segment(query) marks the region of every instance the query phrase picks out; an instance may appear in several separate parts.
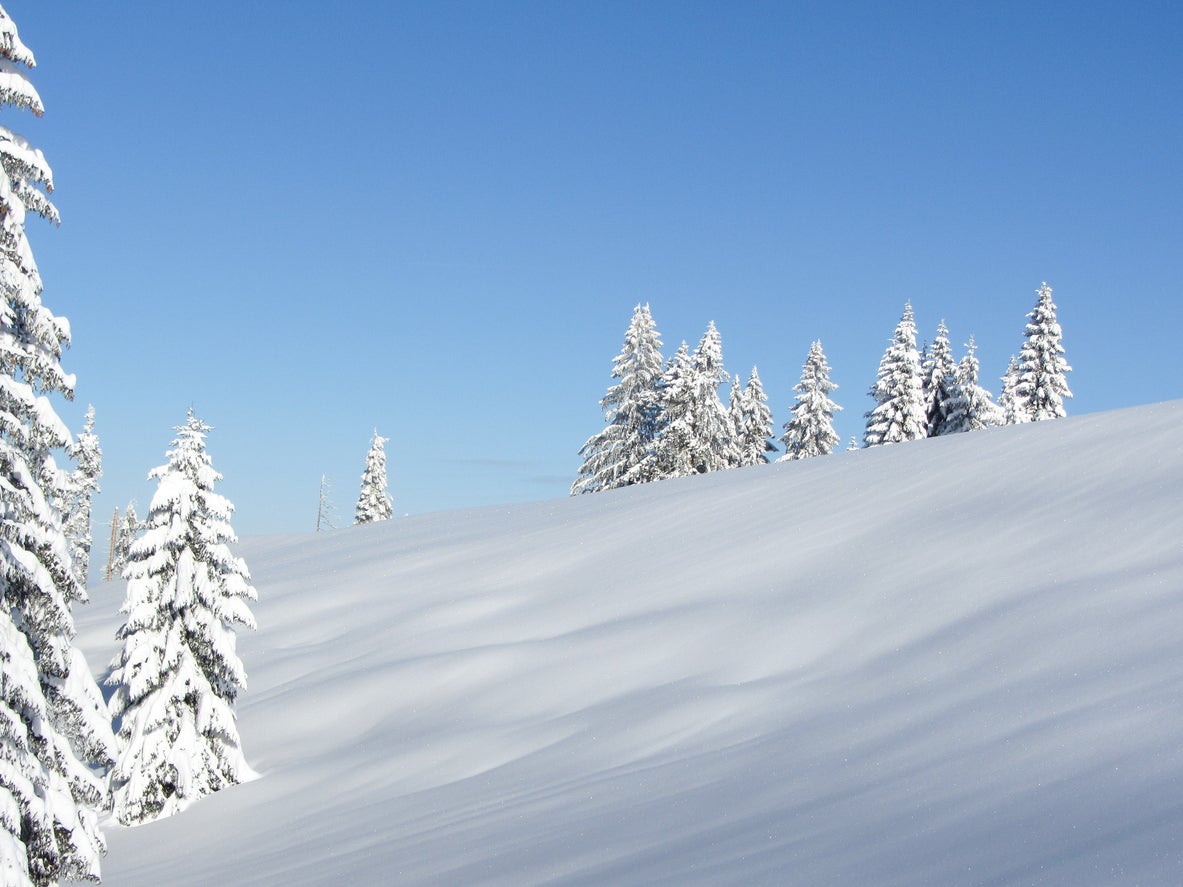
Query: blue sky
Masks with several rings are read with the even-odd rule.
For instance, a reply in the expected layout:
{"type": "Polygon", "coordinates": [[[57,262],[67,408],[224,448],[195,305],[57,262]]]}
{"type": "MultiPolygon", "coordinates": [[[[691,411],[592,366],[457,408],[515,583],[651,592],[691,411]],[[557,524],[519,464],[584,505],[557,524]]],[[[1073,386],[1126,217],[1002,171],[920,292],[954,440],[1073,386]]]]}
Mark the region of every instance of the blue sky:
{"type": "Polygon", "coordinates": [[[389,437],[390,488],[398,514],[566,496],[584,439],[603,425],[598,406],[634,304],[648,301],[669,353],[716,321],[731,372],[759,367],[779,430],[811,340],[821,337],[837,383],[842,438],[860,433],[876,366],[907,299],[926,339],[944,317],[956,350],[974,333],[986,383],[994,392],[1043,279],[1054,287],[1070,363],[1074,415],[1183,396],[1178,348],[1183,246],[1183,11],[1174,3],[583,3],[388,2],[8,3],[4,4],[40,63],[31,76],[48,109],[42,120],[5,108],[2,122],[42,148],[55,170],[61,229],[34,222],[30,234],[52,310],[71,319],[75,341],[65,365],[78,375],[77,402],[59,409],[73,429],[93,402],[106,462],[98,519],[135,496],[144,513],[153,488],[146,480],[190,405],[214,427],[208,443],[242,535],[312,529],[321,474],[330,477],[341,523],[349,522],[372,428],[389,437]]]}

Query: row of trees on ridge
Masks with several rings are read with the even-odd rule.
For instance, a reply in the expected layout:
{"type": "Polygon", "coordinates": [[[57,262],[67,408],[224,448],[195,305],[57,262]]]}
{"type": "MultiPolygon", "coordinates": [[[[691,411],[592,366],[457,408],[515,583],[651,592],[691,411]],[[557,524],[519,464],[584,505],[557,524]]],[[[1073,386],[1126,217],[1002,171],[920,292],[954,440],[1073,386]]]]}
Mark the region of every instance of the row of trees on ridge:
{"type": "MultiPolygon", "coordinates": [[[[606,426],[587,440],[579,452],[584,460],[570,492],[576,495],[661,479],[770,462],[778,450],[773,441],[773,420],[756,366],[745,383],[724,371],[720,337],[712,321],[693,353],[685,341],[667,362],[661,354],[662,343],[648,305],[637,305],[612,368],[615,381],[601,401],[606,426]],[[718,391],[730,379],[730,402],[724,406],[718,391]]],[[[962,359],[955,362],[943,320],[930,347],[918,349],[914,315],[908,303],[880,362],[876,381],[869,392],[876,405],[867,413],[863,442],[866,447],[1065,416],[1064,399],[1070,396],[1061,330],[1056,318],[1051,288],[1044,282],[1038,290],[1018,358],[1011,357],[997,404],[979,381],[979,364],[972,336],[962,359]]],[[[842,408],[830,397],[835,388],[820,339],[812,343],[798,383],[791,418],[783,425],[781,462],[831,454],[840,442],[832,418],[842,408]]]]}

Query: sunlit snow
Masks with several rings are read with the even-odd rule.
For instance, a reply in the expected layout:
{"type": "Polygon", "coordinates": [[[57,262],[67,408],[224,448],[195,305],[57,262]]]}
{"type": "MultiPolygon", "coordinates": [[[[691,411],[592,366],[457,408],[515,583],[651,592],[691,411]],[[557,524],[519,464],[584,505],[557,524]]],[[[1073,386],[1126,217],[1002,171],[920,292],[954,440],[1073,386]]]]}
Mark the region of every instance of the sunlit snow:
{"type": "MultiPolygon", "coordinates": [[[[313,535],[247,539],[239,546],[258,590],[258,631],[238,635],[249,683],[238,708],[243,749],[261,778],[207,798],[171,819],[129,830],[108,823],[107,885],[312,884],[540,884],[1049,885],[1178,883],[1183,867],[1183,400],[1152,407],[997,429],[527,505],[417,516],[313,535]]],[[[114,653],[122,584],[96,586],[79,619],[82,645],[100,676],[114,653]]]]}

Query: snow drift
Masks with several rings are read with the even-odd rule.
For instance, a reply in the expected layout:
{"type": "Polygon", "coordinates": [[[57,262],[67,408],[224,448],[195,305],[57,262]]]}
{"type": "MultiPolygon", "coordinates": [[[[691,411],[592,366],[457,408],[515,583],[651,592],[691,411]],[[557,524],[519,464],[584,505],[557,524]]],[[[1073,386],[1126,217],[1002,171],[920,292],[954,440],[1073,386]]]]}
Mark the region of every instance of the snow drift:
{"type": "MultiPolygon", "coordinates": [[[[207,798],[171,819],[132,830],[109,825],[105,884],[759,884],[1175,884],[1183,874],[1183,450],[1183,401],[1152,406],[689,478],[559,501],[418,516],[314,535],[246,540],[240,547],[259,591],[258,632],[239,635],[250,682],[238,709],[243,748],[262,778],[207,798]]],[[[98,586],[80,618],[82,643],[99,675],[113,654],[122,586],[98,586]]]]}

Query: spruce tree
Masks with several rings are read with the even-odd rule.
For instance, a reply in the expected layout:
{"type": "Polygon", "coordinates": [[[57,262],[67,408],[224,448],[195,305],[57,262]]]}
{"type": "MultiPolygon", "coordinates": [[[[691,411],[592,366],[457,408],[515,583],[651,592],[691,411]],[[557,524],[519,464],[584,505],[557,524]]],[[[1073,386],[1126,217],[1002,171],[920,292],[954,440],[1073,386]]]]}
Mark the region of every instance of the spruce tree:
{"type": "Polygon", "coordinates": [[[65,531],[70,548],[78,586],[85,588],[88,580],[92,541],[91,519],[93,495],[100,491],[98,481],[102,474],[102,454],[98,437],[94,431],[95,414],[93,406],[89,406],[85,416],[84,426],[70,451],[77,465],[69,479],[69,502],[65,518],[65,531]]]}
{"type": "Polygon", "coordinates": [[[947,413],[942,434],[948,434],[977,430],[1002,423],[1001,413],[997,405],[993,403],[990,392],[979,384],[979,363],[976,357],[976,347],[972,335],[967,345],[967,352],[957,366],[952,395],[948,400],[947,413]]]}
{"type": "Polygon", "coordinates": [[[700,473],[723,470],[731,466],[734,443],[726,409],[719,397],[719,388],[728,377],[723,364],[720,336],[712,320],[692,356],[691,393],[693,422],[690,462],[695,472],[700,473]]]}
{"type": "Polygon", "coordinates": [[[728,454],[728,462],[731,467],[738,467],[744,464],[743,460],[744,440],[746,436],[742,381],[739,373],[730,377],[731,381],[728,400],[727,417],[731,435],[732,445],[728,454]]]}
{"type": "Polygon", "coordinates": [[[645,482],[693,474],[693,466],[690,460],[691,446],[690,442],[693,431],[692,394],[693,367],[688,345],[684,340],[667,363],[658,386],[660,408],[657,421],[655,438],[649,453],[636,472],[638,479],[645,482]]]}
{"type": "MultiPolygon", "coordinates": [[[[41,302],[42,281],[25,232],[25,221],[30,212],[57,224],[59,214],[47,196],[53,189],[52,172],[41,152],[6,127],[0,128],[0,367],[0,744],[0,867],[6,884],[54,885],[64,880],[97,880],[104,843],[97,818],[105,797],[100,772],[110,759],[110,727],[101,716],[101,696],[74,640],[70,602],[85,600],[63,528],[62,512],[68,503],[67,472],[59,469],[54,454],[68,448],[70,436],[47,396],[73,397],[74,378],[60,366],[61,351],[69,344],[68,325],[41,302]]],[[[41,100],[26,74],[36,63],[4,9],[0,6],[0,104],[43,114],[41,100]]]]}
{"type": "Polygon", "coordinates": [[[946,432],[945,426],[950,408],[950,400],[956,396],[955,386],[957,365],[954,361],[945,323],[943,318],[938,327],[937,334],[922,363],[927,436],[938,436],[946,432]]]}
{"type": "Polygon", "coordinates": [[[621,351],[614,360],[612,378],[620,380],[607,390],[601,404],[607,426],[587,440],[579,452],[584,460],[571,491],[572,495],[610,489],[640,482],[646,479],[642,466],[649,457],[656,433],[660,410],[660,383],[663,373],[662,343],[648,305],[638,304],[634,310],[621,351]]]}
{"type": "Polygon", "coordinates": [[[361,482],[361,488],[355,512],[355,524],[361,524],[390,519],[393,515],[392,501],[387,489],[387,473],[384,446],[389,439],[379,436],[375,428],[367,456],[361,482]]]}
{"type": "Polygon", "coordinates": [[[829,379],[830,368],[826,361],[821,341],[813,341],[803,368],[800,381],[794,388],[797,394],[792,417],[784,426],[785,432],[781,439],[786,451],[779,461],[795,460],[831,454],[840,441],[833,425],[833,414],[843,409],[829,398],[829,393],[839,387],[829,379]]]}
{"type": "Polygon", "coordinates": [[[1052,301],[1052,288],[1045,281],[1037,291],[1037,301],[1026,327],[1024,344],[1020,352],[1015,389],[1016,412],[1022,412],[1030,422],[1066,416],[1063,400],[1072,396],[1067,384],[1066,373],[1071,370],[1064,357],[1061,328],[1056,317],[1056,306],[1052,301]]]}
{"type": "Polygon", "coordinates": [[[738,464],[742,466],[766,464],[770,461],[769,454],[777,452],[776,446],[772,443],[773,425],[772,413],[767,404],[767,399],[756,367],[754,366],[740,398],[740,420],[736,429],[738,464]]]}
{"type": "Polygon", "coordinates": [[[143,535],[131,546],[126,599],[121,611],[127,619],[117,636],[125,643],[107,682],[115,687],[110,709],[118,721],[119,757],[112,775],[114,815],[121,824],[134,825],[173,814],[197,798],[252,776],[241,750],[233,709],[238,693],[246,686],[246,674],[237,652],[233,626],[256,627],[247,602],[257,598],[245,562],[231,553],[229,545],[237,541],[230,524],[234,506],[213,488],[220,479],[204,446],[209,427],[189,412],[187,423],[179,427],[165,464],[153,470],[148,478],[159,480],[143,535]]]}
{"type": "Polygon", "coordinates": [[[128,563],[130,550],[143,528],[143,524],[138,518],[135,499],[128,501],[123,517],[119,522],[115,535],[115,549],[111,557],[111,565],[112,573],[116,576],[121,576],[128,563]]]}
{"type": "Polygon", "coordinates": [[[871,446],[920,439],[927,436],[927,423],[919,353],[916,348],[916,330],[911,305],[907,302],[904,312],[880,363],[876,382],[869,392],[877,404],[866,416],[867,421],[864,436],[865,446],[871,446]]]}
{"type": "Polygon", "coordinates": [[[1009,360],[1006,372],[1002,378],[1002,386],[997,404],[1002,424],[1009,425],[1025,423],[1030,420],[1025,410],[1021,409],[1016,397],[1016,389],[1018,382],[1018,360],[1013,354],[1009,360]]]}

